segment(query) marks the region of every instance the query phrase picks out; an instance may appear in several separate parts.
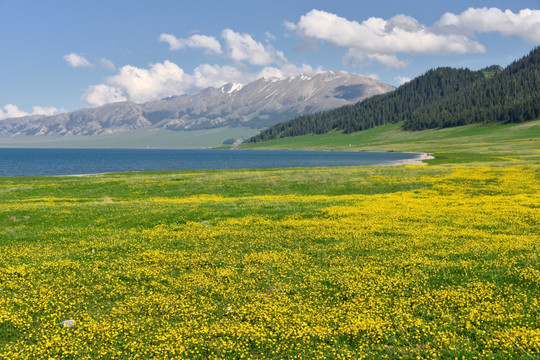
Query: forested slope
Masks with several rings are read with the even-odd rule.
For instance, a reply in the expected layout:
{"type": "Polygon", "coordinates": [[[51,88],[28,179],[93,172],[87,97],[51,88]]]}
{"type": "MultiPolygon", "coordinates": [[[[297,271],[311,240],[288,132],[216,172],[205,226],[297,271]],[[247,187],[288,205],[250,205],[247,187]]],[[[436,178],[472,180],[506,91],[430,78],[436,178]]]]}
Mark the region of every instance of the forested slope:
{"type": "Polygon", "coordinates": [[[536,48],[527,56],[513,63],[500,73],[473,84],[451,95],[442,98],[414,111],[411,117],[405,120],[403,130],[421,130],[429,128],[440,128],[464,125],[475,123],[491,123],[495,122],[508,123],[514,123],[528,121],[536,119],[540,116],[540,48],[536,48]]]}
{"type": "Polygon", "coordinates": [[[440,68],[431,70],[403,85],[391,93],[375,96],[355,104],[328,111],[301,116],[273,126],[250,139],[254,142],[283,137],[326,133],[332,130],[342,130],[347,133],[359,131],[386,124],[395,123],[403,121],[403,130],[418,130],[449,127],[481,122],[486,123],[500,122],[505,123],[533,120],[540,116],[540,95],[538,88],[540,81],[540,47],[531,51],[529,55],[513,63],[501,72],[494,72],[473,71],[466,69],[440,68]]]}

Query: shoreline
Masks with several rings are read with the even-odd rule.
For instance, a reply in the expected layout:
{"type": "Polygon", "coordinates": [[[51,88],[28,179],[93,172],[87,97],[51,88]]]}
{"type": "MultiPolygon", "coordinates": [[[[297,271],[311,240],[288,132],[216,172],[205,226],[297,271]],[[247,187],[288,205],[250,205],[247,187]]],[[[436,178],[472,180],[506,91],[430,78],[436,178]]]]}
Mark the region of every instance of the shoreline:
{"type": "MultiPolygon", "coordinates": [[[[432,154],[428,153],[418,153],[418,157],[414,159],[410,159],[398,160],[394,162],[386,165],[425,165],[423,166],[429,165],[422,160],[430,160],[436,158],[432,154]]],[[[60,177],[64,176],[71,177],[80,177],[98,175],[103,175],[115,173],[125,173],[142,172],[140,171],[128,171],[124,172],[120,171],[121,172],[107,172],[97,173],[79,174],[57,175],[51,175],[54,177],[60,177]]],[[[383,164],[377,165],[363,165],[366,166],[379,166],[383,164]]],[[[204,170],[218,170],[216,169],[201,169],[204,170]]],[[[174,170],[162,170],[165,171],[176,171],[174,170]]],[[[240,169],[232,169],[235,170],[242,170],[240,169]]],[[[182,171],[181,169],[177,171],[182,171]]]]}
{"type": "Polygon", "coordinates": [[[434,159],[436,158],[432,155],[428,153],[420,153],[418,157],[414,159],[400,160],[397,161],[389,165],[426,165],[428,164],[422,161],[424,160],[429,160],[434,159]]]}
{"type": "MultiPolygon", "coordinates": [[[[165,170],[157,170],[153,169],[143,170],[127,170],[105,171],[77,173],[37,175],[35,174],[30,175],[8,176],[9,177],[32,177],[36,176],[55,177],[77,177],[96,176],[114,173],[134,173],[150,171],[170,171],[193,170],[226,170],[221,168],[215,169],[209,168],[211,169],[187,169],[165,170]]],[[[356,166],[385,166],[408,165],[428,165],[423,161],[435,158],[429,153],[408,153],[416,155],[416,158],[391,161],[385,163],[358,165],[356,166]]],[[[300,165],[298,166],[285,166],[288,167],[305,167],[300,165]]],[[[232,169],[238,170],[243,168],[239,168],[233,167],[232,169]]],[[[350,165],[333,165],[336,166],[352,166],[350,165]]],[[[250,167],[246,167],[246,169],[251,169],[250,167]]],[[[317,150],[321,152],[325,150],[317,150]]],[[[331,164],[326,166],[332,166],[331,164]]],[[[281,168],[280,166],[275,168],[281,168]]],[[[306,167],[312,167],[311,165],[306,167]]]]}

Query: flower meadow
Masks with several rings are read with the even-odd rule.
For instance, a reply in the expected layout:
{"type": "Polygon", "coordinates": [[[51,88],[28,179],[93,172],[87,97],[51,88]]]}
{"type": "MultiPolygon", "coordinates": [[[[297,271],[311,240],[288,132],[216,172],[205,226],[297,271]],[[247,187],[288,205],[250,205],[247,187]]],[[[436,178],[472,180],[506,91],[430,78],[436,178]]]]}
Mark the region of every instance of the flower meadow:
{"type": "Polygon", "coordinates": [[[195,171],[96,175],[84,177],[0,178],[0,359],[328,359],[431,358],[532,359],[540,356],[540,169],[537,165],[515,166],[406,166],[257,170],[195,171]]]}

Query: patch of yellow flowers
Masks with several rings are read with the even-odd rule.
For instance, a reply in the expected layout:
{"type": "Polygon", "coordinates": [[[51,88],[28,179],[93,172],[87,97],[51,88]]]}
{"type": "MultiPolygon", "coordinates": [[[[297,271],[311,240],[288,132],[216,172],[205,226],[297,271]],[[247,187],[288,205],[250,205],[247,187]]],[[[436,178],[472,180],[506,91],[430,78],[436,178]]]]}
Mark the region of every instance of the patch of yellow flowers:
{"type": "MultiPolygon", "coordinates": [[[[216,194],[185,196],[153,196],[103,203],[82,199],[44,198],[6,202],[0,212],[0,359],[147,359],[184,358],[188,359],[271,358],[309,359],[342,358],[539,358],[540,350],[540,171],[536,166],[513,167],[457,167],[434,173],[411,167],[411,176],[426,184],[425,188],[379,194],[317,195],[292,194],[245,196],[223,196],[216,194]],[[33,221],[40,216],[58,220],[44,225],[33,221]],[[9,220],[12,213],[28,215],[26,221],[9,220]],[[152,221],[135,221],[152,215],[152,221]]],[[[358,182],[389,181],[378,175],[358,182]]],[[[144,182],[144,174],[129,179],[144,182]]]]}

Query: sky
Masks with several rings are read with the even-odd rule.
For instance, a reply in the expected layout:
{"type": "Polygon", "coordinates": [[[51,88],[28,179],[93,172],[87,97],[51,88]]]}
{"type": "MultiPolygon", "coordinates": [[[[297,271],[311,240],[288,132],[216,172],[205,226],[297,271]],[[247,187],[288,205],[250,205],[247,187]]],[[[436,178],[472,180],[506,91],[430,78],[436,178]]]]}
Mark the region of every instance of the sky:
{"type": "Polygon", "coordinates": [[[209,86],[219,87],[227,83],[247,83],[262,77],[283,77],[334,70],[364,75],[397,86],[434,68],[445,66],[478,70],[493,64],[505,66],[526,55],[540,43],[540,0],[484,1],[423,1],[295,0],[249,1],[111,0],[76,1],[70,0],[0,0],[0,119],[35,114],[53,114],[120,101],[146,102],[170,96],[194,93],[209,86]]]}

